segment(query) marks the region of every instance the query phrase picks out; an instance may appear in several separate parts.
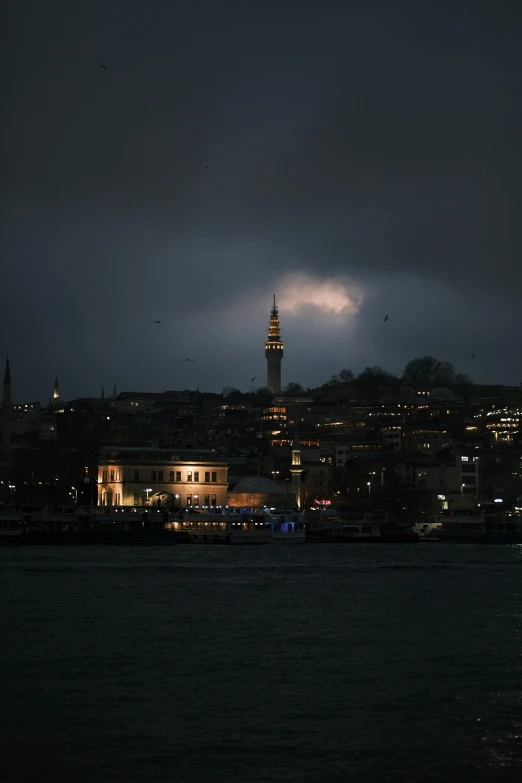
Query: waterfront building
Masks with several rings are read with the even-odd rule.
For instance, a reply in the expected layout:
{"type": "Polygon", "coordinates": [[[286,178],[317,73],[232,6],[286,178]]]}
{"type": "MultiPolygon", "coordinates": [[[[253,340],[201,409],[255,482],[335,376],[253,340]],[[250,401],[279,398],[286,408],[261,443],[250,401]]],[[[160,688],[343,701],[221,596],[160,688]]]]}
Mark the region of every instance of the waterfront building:
{"type": "Polygon", "coordinates": [[[281,362],[283,357],[284,345],[280,335],[280,329],[278,311],[275,294],[270,318],[268,334],[268,338],[265,343],[265,356],[267,360],[267,386],[273,394],[278,394],[281,390],[281,362]]]}
{"type": "Polygon", "coordinates": [[[225,506],[227,502],[228,478],[228,465],[218,460],[212,450],[182,450],[150,447],[118,446],[108,446],[101,449],[98,464],[98,505],[109,506],[159,506],[208,507],[225,506]]]}

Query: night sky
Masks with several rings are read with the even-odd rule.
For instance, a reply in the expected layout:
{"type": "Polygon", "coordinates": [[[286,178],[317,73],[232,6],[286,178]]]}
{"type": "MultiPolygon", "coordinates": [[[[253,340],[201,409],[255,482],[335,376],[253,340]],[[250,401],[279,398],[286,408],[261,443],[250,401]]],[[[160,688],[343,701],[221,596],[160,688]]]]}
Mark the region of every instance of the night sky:
{"type": "Polygon", "coordinates": [[[63,398],[98,395],[101,388],[135,391],[192,388],[216,392],[227,384],[247,389],[252,375],[265,384],[264,344],[273,292],[278,295],[285,352],[282,379],[316,387],[344,367],[356,372],[375,363],[399,374],[409,359],[428,354],[447,360],[478,382],[521,383],[522,219],[522,6],[520,1],[392,0],[187,2],[7,0],[2,21],[3,81],[2,265],[0,355],[11,357],[14,400],[48,398],[57,372],[63,398]]]}

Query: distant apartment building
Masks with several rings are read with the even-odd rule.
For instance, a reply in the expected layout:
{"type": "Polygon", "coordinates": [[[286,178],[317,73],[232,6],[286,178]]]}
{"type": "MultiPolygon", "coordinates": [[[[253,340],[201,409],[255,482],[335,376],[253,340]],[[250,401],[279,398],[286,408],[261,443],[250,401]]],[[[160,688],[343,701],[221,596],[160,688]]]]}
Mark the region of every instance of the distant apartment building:
{"type": "Polygon", "coordinates": [[[432,466],[420,467],[416,469],[416,486],[424,488],[436,494],[460,493],[461,489],[461,472],[459,466],[452,466],[443,465],[439,466],[432,466]]]}
{"type": "Polygon", "coordinates": [[[364,454],[370,454],[372,455],[389,452],[390,447],[387,442],[372,441],[354,441],[338,445],[335,450],[335,467],[343,467],[349,461],[357,458],[364,454]]]}
{"type": "Polygon", "coordinates": [[[298,427],[304,420],[304,418],[312,412],[313,400],[307,398],[275,397],[271,405],[263,409],[261,417],[261,421],[271,422],[271,426],[275,429],[294,428],[298,427]]]}
{"type": "Polygon", "coordinates": [[[457,466],[460,467],[461,473],[461,490],[466,493],[472,494],[478,498],[479,486],[479,457],[474,455],[462,455],[457,458],[457,466]]]}
{"type": "Polygon", "coordinates": [[[182,450],[148,447],[108,447],[101,448],[98,465],[98,504],[104,506],[149,506],[218,507],[227,505],[228,481],[228,465],[218,460],[214,451],[205,450],[182,450]]]}
{"type": "Polygon", "coordinates": [[[42,410],[39,402],[31,402],[29,403],[22,403],[13,405],[11,424],[11,432],[13,436],[22,436],[30,432],[37,432],[39,428],[39,421],[42,410]]]}
{"type": "Polygon", "coordinates": [[[381,434],[383,440],[390,444],[394,451],[401,451],[401,427],[396,426],[382,429],[381,434]]]}
{"type": "Polygon", "coordinates": [[[447,444],[448,438],[446,430],[425,426],[402,429],[401,443],[403,448],[407,451],[412,452],[416,451],[434,455],[447,444]]]}
{"type": "Polygon", "coordinates": [[[417,487],[425,489],[435,495],[442,503],[441,508],[452,510],[470,510],[474,508],[478,500],[479,478],[478,468],[479,464],[478,457],[462,455],[456,458],[455,464],[451,465],[446,464],[417,467],[415,471],[415,483],[417,487]]]}
{"type": "Polygon", "coordinates": [[[489,411],[485,415],[485,423],[486,429],[490,437],[490,441],[493,446],[504,444],[512,444],[514,440],[520,431],[522,416],[522,406],[512,405],[514,406],[506,406],[489,411]]]}

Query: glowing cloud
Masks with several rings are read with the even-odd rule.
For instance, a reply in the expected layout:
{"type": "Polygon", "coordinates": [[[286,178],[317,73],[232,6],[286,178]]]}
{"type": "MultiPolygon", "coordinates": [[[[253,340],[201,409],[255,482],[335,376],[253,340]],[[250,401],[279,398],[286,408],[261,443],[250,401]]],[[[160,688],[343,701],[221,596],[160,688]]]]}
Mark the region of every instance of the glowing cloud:
{"type": "Polygon", "coordinates": [[[296,314],[303,308],[311,305],[330,315],[335,315],[340,317],[353,316],[358,312],[363,300],[363,295],[360,287],[350,282],[330,279],[322,280],[303,273],[297,273],[286,276],[280,285],[280,292],[277,298],[281,308],[296,314]]]}

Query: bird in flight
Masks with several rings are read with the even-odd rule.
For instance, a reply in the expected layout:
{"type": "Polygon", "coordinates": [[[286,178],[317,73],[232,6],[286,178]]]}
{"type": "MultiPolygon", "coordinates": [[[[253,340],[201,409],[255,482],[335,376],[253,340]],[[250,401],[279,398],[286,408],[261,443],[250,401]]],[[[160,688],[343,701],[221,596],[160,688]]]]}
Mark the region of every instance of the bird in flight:
{"type": "Polygon", "coordinates": [[[103,64],[100,64],[100,67],[103,69],[107,69],[107,66],[103,64]]]}
{"type": "Polygon", "coordinates": [[[475,354],[473,352],[472,354],[472,358],[475,358],[475,354]]]}
{"type": "Polygon", "coordinates": [[[256,378],[256,376],[255,376],[252,378],[250,383],[254,383],[253,382],[256,378]]]}
{"type": "Polygon", "coordinates": [[[184,359],[185,362],[189,362],[193,363],[195,362],[191,359],[187,358],[184,359]]]}
{"type": "Polygon", "coordinates": [[[386,322],[389,318],[388,314],[387,314],[384,319],[384,322],[386,322]]]}
{"type": "Polygon", "coordinates": [[[152,322],[155,324],[158,324],[162,322],[160,320],[156,320],[152,322]]]}

